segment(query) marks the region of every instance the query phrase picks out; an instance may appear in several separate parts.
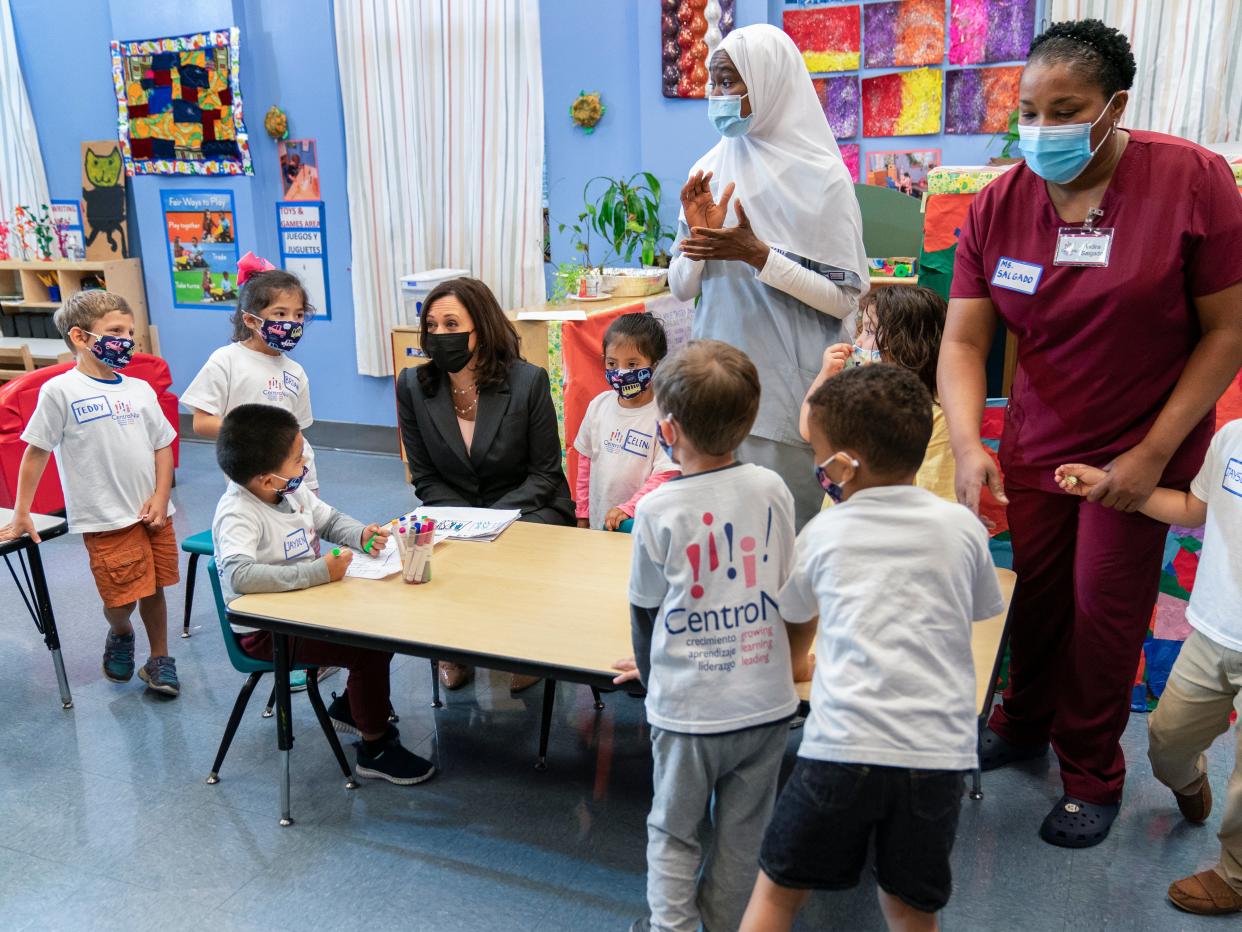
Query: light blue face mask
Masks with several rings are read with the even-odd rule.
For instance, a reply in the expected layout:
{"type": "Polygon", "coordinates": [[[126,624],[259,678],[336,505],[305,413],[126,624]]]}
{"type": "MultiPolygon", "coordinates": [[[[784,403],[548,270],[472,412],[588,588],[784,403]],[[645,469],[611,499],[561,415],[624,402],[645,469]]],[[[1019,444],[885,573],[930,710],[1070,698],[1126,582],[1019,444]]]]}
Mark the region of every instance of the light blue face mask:
{"type": "Polygon", "coordinates": [[[1094,122],[1044,126],[1019,125],[1019,149],[1030,169],[1042,178],[1055,184],[1066,184],[1081,175],[1095,155],[1107,140],[1115,127],[1111,128],[1097,147],[1091,149],[1090,140],[1092,128],[1110,111],[1111,97],[1100,116],[1094,122]]]}
{"type": "Polygon", "coordinates": [[[740,115],[742,99],[748,95],[722,95],[708,97],[708,116],[719,133],[723,136],[732,138],[741,136],[748,132],[754,113],[746,117],[740,115]]]}

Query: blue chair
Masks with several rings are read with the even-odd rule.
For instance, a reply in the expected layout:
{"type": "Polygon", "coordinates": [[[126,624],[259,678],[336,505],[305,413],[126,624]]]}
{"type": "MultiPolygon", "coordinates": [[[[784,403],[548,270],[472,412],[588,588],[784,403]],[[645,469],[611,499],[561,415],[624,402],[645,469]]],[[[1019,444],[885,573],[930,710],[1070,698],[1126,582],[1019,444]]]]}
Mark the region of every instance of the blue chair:
{"type": "Polygon", "coordinates": [[[209,529],[182,540],[181,549],[190,555],[187,570],[187,577],[185,591],[185,608],[184,612],[182,638],[190,638],[190,623],[198,561],[201,556],[214,556],[214,550],[211,530],[209,529]]]}
{"type": "MultiPolygon", "coordinates": [[[[236,700],[209,776],[206,782],[213,785],[219,782],[219,772],[252,693],[264,674],[274,672],[274,663],[253,658],[243,651],[230,625],[215,560],[211,559],[208,567],[218,615],[229,660],[237,671],[248,675],[236,700]]],[[[346,788],[357,788],[358,784],[330,720],[318,688],[318,669],[311,665],[294,663],[292,670],[306,670],[307,695],[322,729],[346,778],[346,788]]]]}

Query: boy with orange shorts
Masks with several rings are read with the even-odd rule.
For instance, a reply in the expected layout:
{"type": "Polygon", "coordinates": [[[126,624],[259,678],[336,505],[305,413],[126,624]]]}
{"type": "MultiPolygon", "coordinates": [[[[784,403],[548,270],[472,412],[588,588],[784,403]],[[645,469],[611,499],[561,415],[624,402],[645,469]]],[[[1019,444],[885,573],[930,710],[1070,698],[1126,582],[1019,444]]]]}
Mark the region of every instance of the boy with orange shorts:
{"type": "Polygon", "coordinates": [[[0,541],[27,534],[38,543],[29,508],[52,451],[56,452],[71,533],[82,533],[109,628],[103,658],[104,677],[116,683],[130,681],[134,672],[134,634],[130,619],[136,605],[146,630],[151,656],[137,673],[151,690],[174,697],[180,693],[174,661],[167,653],[167,612],[163,589],[179,580],[177,543],[170,518],[174,510],[170,498],[173,475],[172,443],[177,435],[160,408],[154,391],[145,380],[124,377],[120,371],[130,362],[135,344],[132,312],[123,297],[102,290],[74,294],[54,315],[55,324],[76,357],[77,367],[48,380],[40,389],[37,406],[20,439],[28,444],[21,463],[12,523],[0,530],[0,541]]]}

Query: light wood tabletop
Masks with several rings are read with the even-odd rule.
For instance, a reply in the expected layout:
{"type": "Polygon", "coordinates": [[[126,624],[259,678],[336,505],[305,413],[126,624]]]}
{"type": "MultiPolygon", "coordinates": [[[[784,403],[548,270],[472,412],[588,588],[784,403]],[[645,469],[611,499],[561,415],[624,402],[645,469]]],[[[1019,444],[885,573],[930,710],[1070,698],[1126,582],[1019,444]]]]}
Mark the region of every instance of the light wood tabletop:
{"type": "Polygon", "coordinates": [[[630,569],[631,535],[516,522],[494,542],[444,541],[434,549],[431,583],[409,586],[397,574],[381,581],[352,578],[300,591],[239,596],[228,607],[233,614],[403,643],[598,675],[613,675],[612,663],[632,654],[627,590],[630,569]]]}

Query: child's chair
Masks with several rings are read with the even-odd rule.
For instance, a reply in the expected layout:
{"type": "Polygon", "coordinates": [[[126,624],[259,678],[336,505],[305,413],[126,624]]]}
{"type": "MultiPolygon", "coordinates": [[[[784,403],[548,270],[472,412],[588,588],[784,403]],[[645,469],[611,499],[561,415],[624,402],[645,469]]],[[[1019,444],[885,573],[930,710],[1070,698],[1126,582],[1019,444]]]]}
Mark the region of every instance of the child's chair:
{"type": "Polygon", "coordinates": [[[201,556],[206,556],[210,557],[214,555],[214,550],[211,528],[181,540],[181,549],[189,555],[185,593],[185,605],[183,623],[182,638],[190,638],[190,623],[196,578],[198,561],[201,556]]]}
{"type": "MultiPolygon", "coordinates": [[[[252,693],[264,673],[274,672],[274,663],[253,658],[243,652],[229,623],[216,564],[213,558],[207,565],[226,649],[231,663],[238,672],[248,674],[235,703],[210,774],[206,782],[213,785],[219,782],[219,772],[252,693]]],[[[307,694],[323,731],[347,780],[346,787],[352,789],[357,788],[358,784],[331,722],[319,692],[317,680],[318,670],[314,666],[294,663],[293,670],[307,670],[307,694]]]]}

